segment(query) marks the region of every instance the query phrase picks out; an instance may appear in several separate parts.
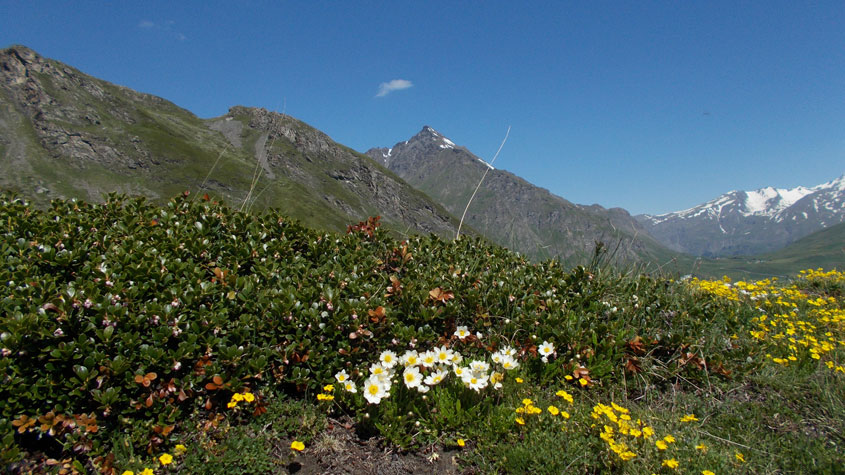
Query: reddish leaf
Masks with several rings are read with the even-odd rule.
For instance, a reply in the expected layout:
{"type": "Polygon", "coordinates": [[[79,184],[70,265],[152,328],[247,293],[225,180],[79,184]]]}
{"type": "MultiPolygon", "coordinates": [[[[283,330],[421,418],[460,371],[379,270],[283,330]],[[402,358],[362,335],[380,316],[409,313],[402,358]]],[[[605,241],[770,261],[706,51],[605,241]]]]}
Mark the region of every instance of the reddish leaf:
{"type": "Polygon", "coordinates": [[[436,301],[439,301],[445,304],[449,300],[454,298],[454,293],[450,291],[445,291],[438,287],[433,289],[429,292],[430,298],[436,301]]]}
{"type": "Polygon", "coordinates": [[[636,374],[642,372],[642,368],[639,360],[635,357],[631,357],[626,361],[625,368],[628,372],[636,374]]]}
{"type": "Polygon", "coordinates": [[[642,340],[639,336],[637,336],[627,343],[628,348],[636,355],[642,355],[646,353],[646,350],[642,340]]]}
{"type": "Polygon", "coordinates": [[[368,314],[372,322],[377,323],[383,320],[386,316],[386,311],[384,307],[380,306],[373,310],[368,310],[368,314]]]}

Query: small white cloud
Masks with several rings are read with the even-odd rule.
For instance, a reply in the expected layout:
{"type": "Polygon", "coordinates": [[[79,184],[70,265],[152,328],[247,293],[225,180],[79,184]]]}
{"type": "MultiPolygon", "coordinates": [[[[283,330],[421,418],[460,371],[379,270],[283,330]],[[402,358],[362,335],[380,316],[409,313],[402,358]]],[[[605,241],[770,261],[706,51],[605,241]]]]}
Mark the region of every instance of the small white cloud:
{"type": "Polygon", "coordinates": [[[188,38],[184,34],[174,28],[175,22],[171,20],[166,21],[163,23],[158,23],[147,20],[143,20],[138,23],[138,27],[146,30],[155,31],[170,37],[174,38],[179,41],[184,41],[188,38]]]}
{"type": "Polygon", "coordinates": [[[383,97],[394,91],[406,89],[412,87],[413,83],[410,81],[402,79],[395,79],[388,82],[381,83],[376,97],[383,97]]]}

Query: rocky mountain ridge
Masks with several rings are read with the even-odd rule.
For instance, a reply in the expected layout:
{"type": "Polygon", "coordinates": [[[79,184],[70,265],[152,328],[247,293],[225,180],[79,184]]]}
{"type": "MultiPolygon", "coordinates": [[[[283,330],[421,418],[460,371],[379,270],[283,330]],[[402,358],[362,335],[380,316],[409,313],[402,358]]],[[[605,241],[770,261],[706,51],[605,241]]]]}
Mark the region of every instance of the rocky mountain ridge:
{"type": "Polygon", "coordinates": [[[574,204],[509,172],[497,169],[429,126],[424,126],[420,132],[406,141],[399,142],[391,147],[373,148],[367,151],[367,155],[434,199],[454,215],[461,216],[472,193],[485,171],[490,170],[467,213],[466,222],[493,241],[509,248],[536,258],[558,257],[567,262],[582,262],[589,257],[596,243],[600,241],[617,252],[616,257],[628,262],[633,261],[671,259],[671,253],[651,239],[638,223],[623,209],[606,209],[598,205],[586,206],[574,204]]]}
{"type": "Polygon", "coordinates": [[[243,209],[259,210],[274,207],[317,228],[337,230],[379,214],[387,226],[395,230],[453,235],[458,221],[433,201],[363,155],[332,141],[328,136],[292,117],[254,108],[234,107],[223,117],[204,120],[166,100],[103,81],[57,61],[45,58],[23,45],[0,50],[0,185],[43,205],[58,197],[100,201],[104,192],[119,192],[164,200],[188,190],[217,196],[243,209]]]}

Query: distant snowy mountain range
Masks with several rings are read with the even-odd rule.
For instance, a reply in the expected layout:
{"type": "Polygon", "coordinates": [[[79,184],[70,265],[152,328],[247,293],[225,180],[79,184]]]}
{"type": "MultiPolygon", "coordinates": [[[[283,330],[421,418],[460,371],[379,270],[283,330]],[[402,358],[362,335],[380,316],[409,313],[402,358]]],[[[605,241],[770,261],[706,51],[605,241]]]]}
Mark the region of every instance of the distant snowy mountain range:
{"type": "Polygon", "coordinates": [[[755,254],[775,250],[811,233],[845,221],[845,174],[832,181],[812,187],[799,187],[788,189],[768,187],[752,191],[731,191],[715,199],[686,210],[658,215],[642,215],[635,217],[657,240],[675,250],[701,256],[726,256],[755,254]]]}

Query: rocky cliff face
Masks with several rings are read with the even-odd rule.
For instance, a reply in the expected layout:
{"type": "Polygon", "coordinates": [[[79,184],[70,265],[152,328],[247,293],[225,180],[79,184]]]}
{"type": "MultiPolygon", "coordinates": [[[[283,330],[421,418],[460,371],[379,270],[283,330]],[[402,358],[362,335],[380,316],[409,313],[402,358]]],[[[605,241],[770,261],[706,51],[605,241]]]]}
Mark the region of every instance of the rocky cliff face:
{"type": "Polygon", "coordinates": [[[242,208],[256,210],[272,206],[315,227],[338,230],[371,216],[382,215],[387,226],[397,230],[453,235],[457,221],[440,206],[364,156],[331,140],[328,136],[295,119],[261,109],[234,107],[224,117],[202,120],[166,100],[127,89],[87,75],[67,65],[42,57],[26,47],[17,46],[0,51],[0,187],[16,191],[42,205],[53,197],[73,197],[98,201],[103,193],[115,191],[165,200],[186,190],[212,194],[242,208]]]}
{"type": "Polygon", "coordinates": [[[498,170],[430,127],[425,126],[419,133],[407,141],[397,143],[393,147],[370,149],[367,154],[440,203],[455,216],[461,216],[472,193],[486,170],[487,175],[467,214],[465,222],[494,241],[509,248],[537,258],[558,257],[568,262],[582,262],[590,256],[597,241],[605,243],[610,249],[618,248],[616,257],[624,261],[657,260],[670,257],[670,253],[651,239],[626,211],[620,209],[608,210],[597,205],[587,206],[576,205],[505,171],[498,170]]]}
{"type": "Polygon", "coordinates": [[[0,136],[5,144],[2,153],[0,185],[18,190],[26,196],[36,190],[42,200],[52,197],[76,197],[97,200],[104,191],[119,191],[160,197],[172,187],[174,193],[185,185],[177,186],[180,177],[171,170],[189,157],[202,160],[224,144],[217,134],[209,130],[193,115],[158,97],[140,93],[96,79],[64,64],[42,57],[28,48],[16,46],[0,52],[0,136]],[[151,183],[154,177],[162,178],[164,183],[151,183]]]}

